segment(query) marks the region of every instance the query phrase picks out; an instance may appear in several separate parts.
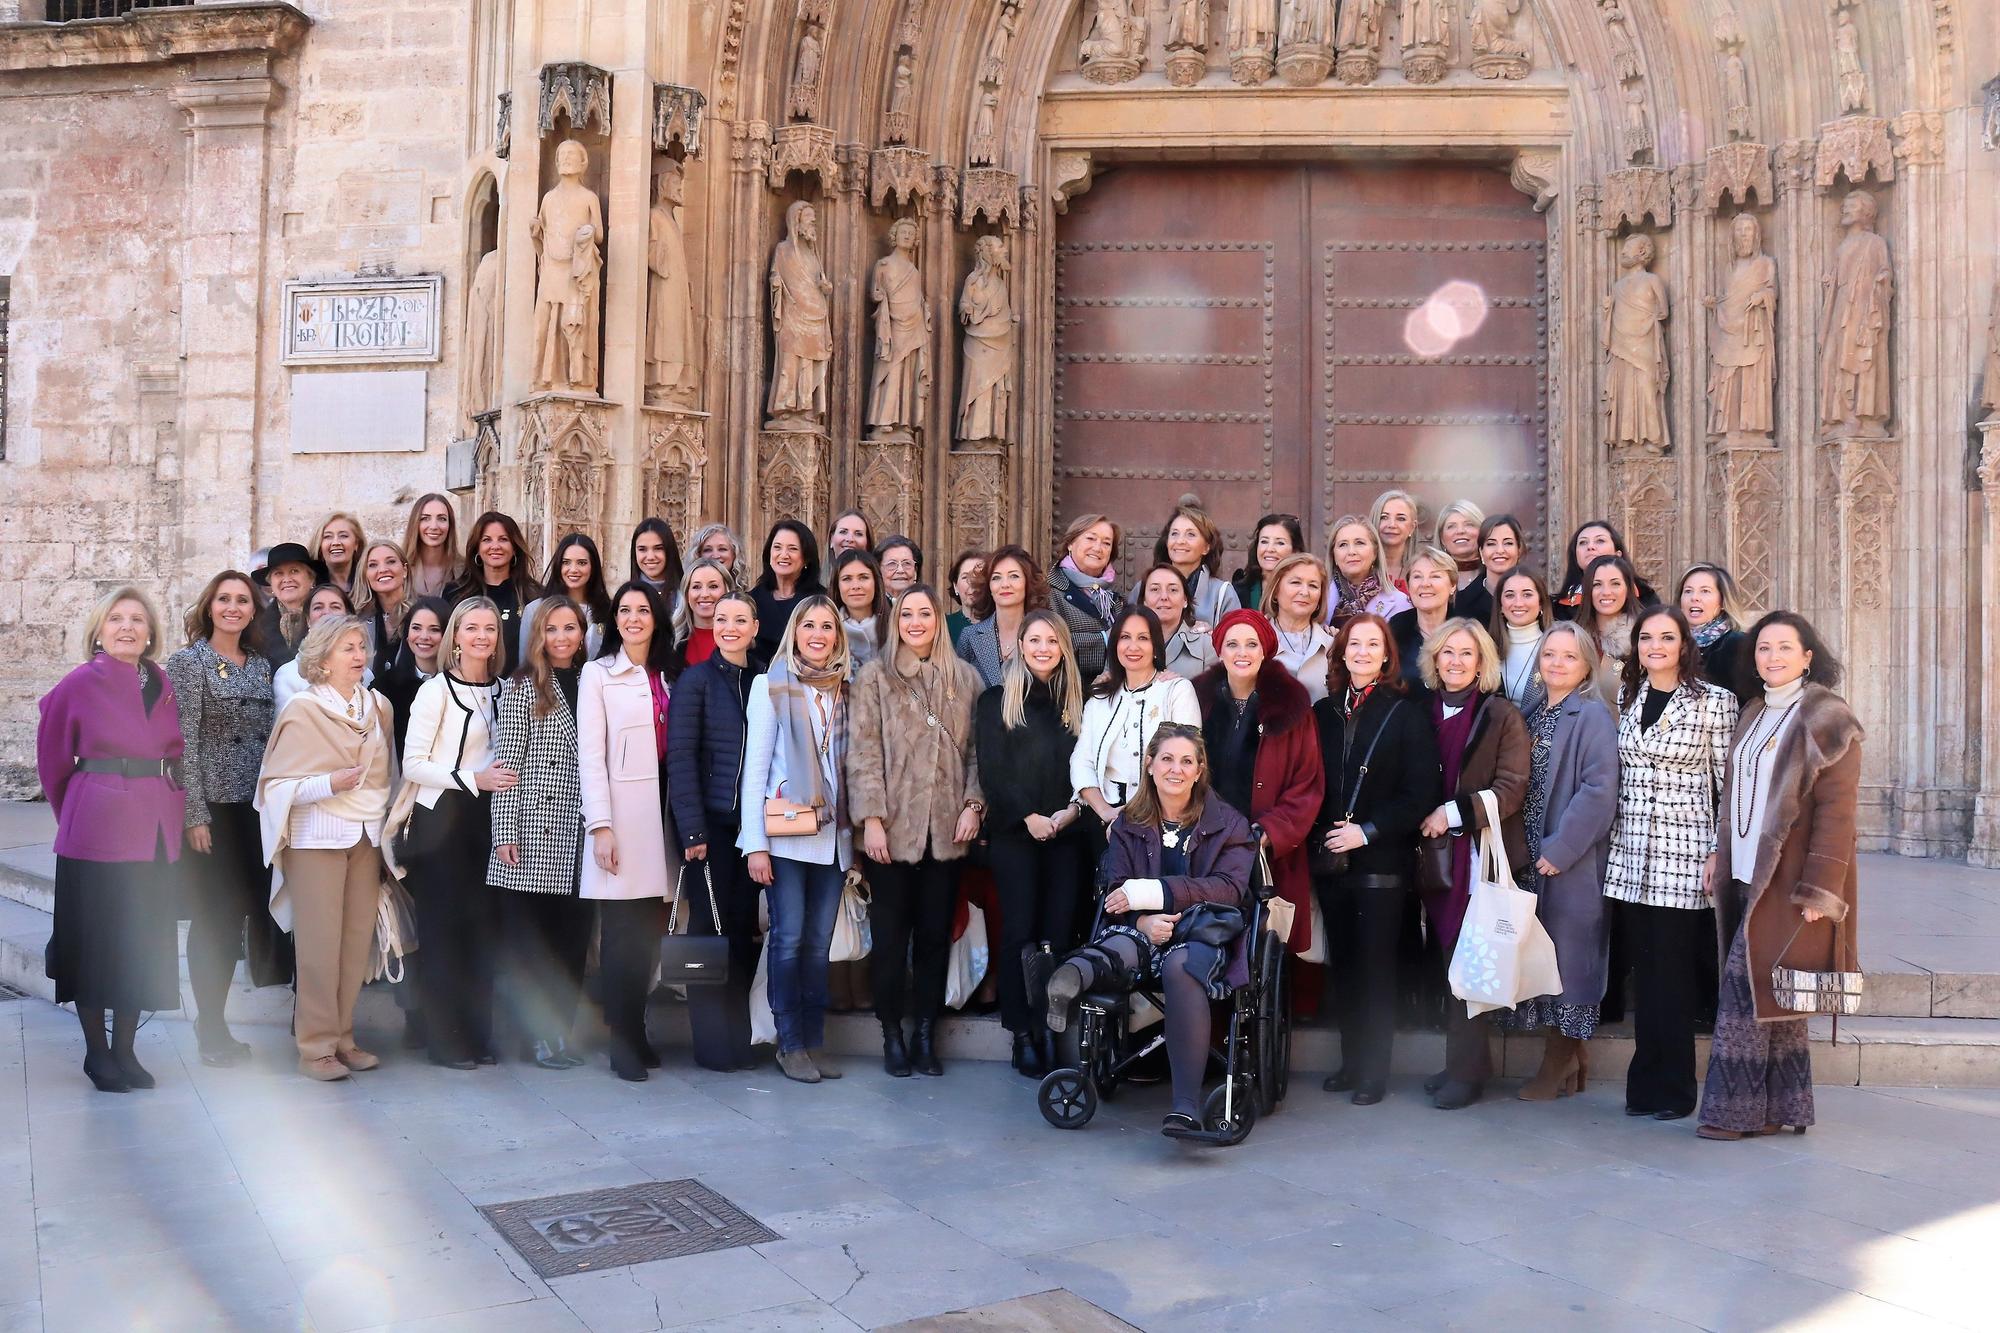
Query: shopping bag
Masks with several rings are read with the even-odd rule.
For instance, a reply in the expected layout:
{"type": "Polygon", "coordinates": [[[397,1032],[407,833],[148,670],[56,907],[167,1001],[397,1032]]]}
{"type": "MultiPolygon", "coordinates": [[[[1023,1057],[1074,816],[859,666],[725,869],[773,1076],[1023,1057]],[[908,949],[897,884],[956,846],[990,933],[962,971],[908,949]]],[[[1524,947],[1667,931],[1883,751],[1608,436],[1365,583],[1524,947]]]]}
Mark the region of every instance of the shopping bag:
{"type": "Polygon", "coordinates": [[[768,963],[769,943],[767,938],[754,973],[749,1000],[750,1040],[753,1045],[775,1044],[776,1039],[775,1020],[769,1000],[768,983],[768,963]]]}
{"type": "Polygon", "coordinates": [[[416,948],[417,936],[414,918],[414,905],[410,895],[394,877],[384,875],[378,897],[376,925],[367,982],[386,979],[392,983],[402,982],[405,974],[404,958],[416,948]]]}
{"type": "Polygon", "coordinates": [[[947,971],[945,1003],[949,1009],[962,1009],[983,980],[989,962],[989,950],[983,910],[975,905],[967,905],[967,926],[951,946],[947,971]]]}
{"type": "Polygon", "coordinates": [[[1308,948],[1297,956],[1300,962],[1323,964],[1327,961],[1328,947],[1325,921],[1317,895],[1308,898],[1311,923],[1311,936],[1308,948]]]}
{"type": "Polygon", "coordinates": [[[1479,793],[1487,813],[1486,827],[1481,833],[1469,904],[1447,974],[1453,995],[1466,1002],[1469,1016],[1512,1007],[1524,1000],[1562,991],[1553,943],[1538,918],[1536,894],[1515,887],[1500,831],[1497,802],[1489,791],[1479,793]]]}
{"type": "Polygon", "coordinates": [[[857,962],[866,958],[872,946],[872,934],[869,919],[870,896],[866,882],[858,870],[849,870],[843,882],[841,899],[830,944],[829,961],[833,963],[857,962]]]}

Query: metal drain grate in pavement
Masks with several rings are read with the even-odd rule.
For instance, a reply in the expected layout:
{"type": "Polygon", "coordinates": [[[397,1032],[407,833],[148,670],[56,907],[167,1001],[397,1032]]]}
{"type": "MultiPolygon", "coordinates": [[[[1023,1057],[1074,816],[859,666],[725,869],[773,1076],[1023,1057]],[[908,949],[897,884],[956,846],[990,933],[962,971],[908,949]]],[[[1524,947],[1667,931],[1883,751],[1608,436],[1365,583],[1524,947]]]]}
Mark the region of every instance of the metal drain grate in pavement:
{"type": "Polygon", "coordinates": [[[709,1188],[693,1180],[676,1180],[597,1190],[482,1206],[479,1210],[544,1279],[778,1240],[777,1234],[709,1188]]]}

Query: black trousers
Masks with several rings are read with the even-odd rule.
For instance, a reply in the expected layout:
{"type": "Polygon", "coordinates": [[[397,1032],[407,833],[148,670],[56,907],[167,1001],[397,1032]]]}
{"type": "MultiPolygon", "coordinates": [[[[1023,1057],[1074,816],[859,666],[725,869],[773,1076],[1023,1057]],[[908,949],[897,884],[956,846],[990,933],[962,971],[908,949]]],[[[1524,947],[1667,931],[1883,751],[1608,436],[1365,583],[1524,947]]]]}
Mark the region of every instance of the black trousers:
{"type": "Polygon", "coordinates": [[[291,980],[293,965],[290,935],[278,930],[268,911],[270,871],[263,861],[259,815],[250,803],[212,803],[209,807],[211,852],[205,856],[185,850],[178,867],[185,880],[190,928],[187,944],[188,969],[201,1023],[218,1022],[223,1018],[222,1006],[238,960],[246,956],[246,937],[253,985],[285,984],[291,980]]]}
{"type": "Polygon", "coordinates": [[[685,871],[675,870],[686,896],[682,913],[692,913],[692,934],[721,933],[729,937],[732,974],[749,979],[754,975],[758,959],[758,903],[761,887],[751,880],[741,852],[735,844],[739,828],[711,823],[707,859],[721,921],[713,920],[700,862],[685,862],[685,871]]]}
{"type": "Polygon", "coordinates": [[[1329,967],[1332,973],[1340,1032],[1343,1069],[1359,1084],[1380,1084],[1388,1079],[1393,1048],[1400,938],[1409,894],[1400,882],[1373,883],[1377,876],[1348,876],[1327,879],[1315,877],[1314,885],[1326,923],[1329,967]]]}
{"type": "Polygon", "coordinates": [[[1031,1012],[1022,965],[1023,948],[1044,941],[1058,957],[1068,950],[1074,933],[1083,864],[1078,837],[1064,836],[1041,843],[1022,832],[992,835],[986,850],[998,900],[1001,927],[991,953],[991,967],[997,970],[997,991],[1004,1026],[1012,1033],[1039,1032],[1042,1017],[1031,1012]]]}
{"type": "Polygon", "coordinates": [[[500,906],[502,971],[506,981],[506,1003],[516,1035],[525,1042],[546,1041],[553,1044],[566,1040],[574,1021],[592,932],[596,924],[595,903],[572,895],[496,890],[500,906]]]}
{"type": "Polygon", "coordinates": [[[605,900],[598,902],[600,931],[599,988],[604,1019],[613,1041],[629,1051],[643,1053],[647,1048],[645,1027],[646,1007],[658,961],[660,940],[666,924],[666,905],[658,898],[629,900],[605,900]]]}
{"type": "Polygon", "coordinates": [[[1635,1051],[1628,1069],[1626,1103],[1632,1110],[1691,1112],[1696,1105],[1695,1026],[1700,1000],[1703,956],[1716,953],[1712,911],[1652,906],[1621,902],[1617,904],[1619,931],[1633,970],[1635,1051]]]}
{"type": "Polygon", "coordinates": [[[407,856],[417,921],[418,950],[423,960],[418,976],[431,1058],[456,1062],[492,1053],[492,998],[495,970],[498,891],[486,885],[486,870],[492,846],[488,796],[444,791],[433,808],[415,808],[407,842],[419,850],[407,856]]]}
{"type": "Polygon", "coordinates": [[[928,852],[918,863],[869,863],[866,872],[871,891],[870,919],[872,938],[870,966],[877,1015],[884,1025],[900,1023],[907,1015],[921,1022],[934,1020],[942,1009],[956,901],[958,862],[938,860],[928,852]],[[906,957],[912,979],[906,1007],[904,983],[906,957]]]}

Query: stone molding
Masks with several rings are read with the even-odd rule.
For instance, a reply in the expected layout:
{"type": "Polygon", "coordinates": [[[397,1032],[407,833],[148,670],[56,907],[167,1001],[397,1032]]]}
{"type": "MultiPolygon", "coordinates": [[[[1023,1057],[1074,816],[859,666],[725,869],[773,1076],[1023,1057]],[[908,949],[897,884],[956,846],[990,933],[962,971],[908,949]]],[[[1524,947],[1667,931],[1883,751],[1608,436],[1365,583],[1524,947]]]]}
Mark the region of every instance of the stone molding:
{"type": "Polygon", "coordinates": [[[0,25],[0,72],[97,66],[154,64],[201,56],[256,54],[285,55],[296,49],[312,25],[312,19],[290,4],[254,1],[128,11],[117,22],[0,25]]]}
{"type": "Polygon", "coordinates": [[[169,98],[188,115],[188,131],[220,129],[264,129],[268,122],[269,112],[279,99],[279,86],[268,76],[230,79],[196,80],[174,86],[169,98]]]}

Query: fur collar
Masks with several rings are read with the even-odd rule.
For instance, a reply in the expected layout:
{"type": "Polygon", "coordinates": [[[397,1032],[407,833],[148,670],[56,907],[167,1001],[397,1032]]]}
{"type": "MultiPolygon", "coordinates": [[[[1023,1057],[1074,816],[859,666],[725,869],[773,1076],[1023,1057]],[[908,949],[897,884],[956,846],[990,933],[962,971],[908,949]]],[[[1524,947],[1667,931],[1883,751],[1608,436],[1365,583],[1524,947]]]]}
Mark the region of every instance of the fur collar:
{"type": "MultiPolygon", "coordinates": [[[[1773,759],[1770,806],[1760,830],[1756,865],[1758,869],[1750,898],[1753,904],[1762,894],[1776,868],[1783,845],[1799,819],[1803,799],[1822,774],[1864,739],[1863,729],[1847,702],[1823,686],[1809,684],[1797,705],[1801,712],[1784,736],[1773,759]]],[[[1761,695],[1743,709],[1736,733],[1740,739],[1766,707],[1761,695]]]]}
{"type": "MultiPolygon", "coordinates": [[[[1274,659],[1267,659],[1260,669],[1257,682],[1258,720],[1264,732],[1270,735],[1281,734],[1311,720],[1311,699],[1306,690],[1283,664],[1274,659]]],[[[1219,662],[1204,671],[1193,683],[1202,715],[1206,717],[1228,689],[1226,668],[1219,662]]]]}

